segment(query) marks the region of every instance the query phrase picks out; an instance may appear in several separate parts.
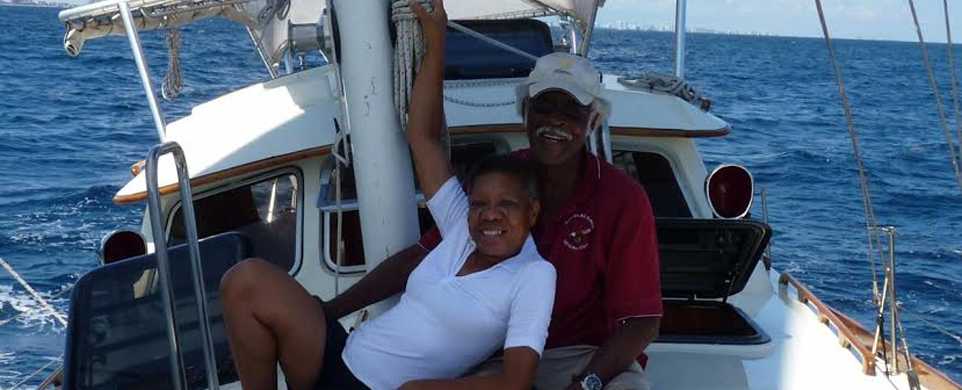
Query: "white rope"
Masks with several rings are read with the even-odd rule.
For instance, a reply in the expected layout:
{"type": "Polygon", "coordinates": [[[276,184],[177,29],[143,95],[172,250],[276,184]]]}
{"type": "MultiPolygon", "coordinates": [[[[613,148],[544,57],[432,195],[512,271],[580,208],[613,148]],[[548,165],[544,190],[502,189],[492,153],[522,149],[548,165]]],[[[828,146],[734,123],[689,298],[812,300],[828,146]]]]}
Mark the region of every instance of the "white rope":
{"type": "Polygon", "coordinates": [[[7,390],[14,390],[18,388],[25,383],[56,362],[62,361],[62,355],[60,358],[52,360],[19,382],[15,384],[7,390]]]}
{"type": "Polygon", "coordinates": [[[863,207],[866,218],[866,226],[868,245],[868,255],[871,263],[873,280],[873,302],[878,309],[880,303],[880,292],[878,286],[878,271],[877,262],[883,255],[869,187],[859,146],[850,103],[848,99],[843,78],[837,63],[836,54],[830,36],[820,0],[815,0],[817,10],[826,44],[835,73],[841,101],[845,115],[857,165],[863,200],[863,207]]]}
{"type": "Polygon", "coordinates": [[[920,46],[922,51],[923,61],[927,69],[930,84],[935,98],[940,124],[944,134],[948,147],[952,165],[960,190],[962,190],[962,168],[960,165],[959,158],[949,131],[942,100],[934,73],[925,44],[916,13],[913,0],[908,0],[913,20],[915,25],[920,46]]]}
{"type": "MultiPolygon", "coordinates": [[[[407,115],[409,103],[413,89],[413,77],[427,49],[417,17],[410,8],[408,0],[393,0],[391,6],[391,20],[395,26],[396,33],[393,68],[394,72],[394,101],[399,117],[402,129],[407,129],[407,115]]],[[[429,12],[433,12],[433,6],[431,0],[418,0],[422,8],[429,12]]]]}
{"type": "Polygon", "coordinates": [[[169,52],[168,59],[168,65],[167,72],[161,90],[161,95],[165,100],[170,101],[177,97],[180,93],[184,85],[181,70],[179,63],[179,58],[181,43],[181,33],[178,28],[167,29],[167,35],[166,40],[169,52]]]}
{"type": "MultiPolygon", "coordinates": [[[[27,312],[19,312],[19,313],[8,318],[0,320],[0,326],[4,325],[13,321],[29,313],[27,312]]],[[[59,297],[65,293],[72,291],[71,287],[58,292],[50,297],[51,300],[59,297]]]]}
{"type": "Polygon", "coordinates": [[[26,289],[40,305],[50,312],[50,314],[64,326],[67,327],[67,322],[63,315],[57,311],[45,300],[6,262],[0,257],[0,265],[26,289]]]}
{"type": "Polygon", "coordinates": [[[676,96],[690,103],[694,103],[701,100],[702,96],[682,78],[671,75],[655,73],[649,73],[637,78],[620,77],[616,80],[621,84],[633,88],[644,90],[650,92],[667,94],[676,96]]]}

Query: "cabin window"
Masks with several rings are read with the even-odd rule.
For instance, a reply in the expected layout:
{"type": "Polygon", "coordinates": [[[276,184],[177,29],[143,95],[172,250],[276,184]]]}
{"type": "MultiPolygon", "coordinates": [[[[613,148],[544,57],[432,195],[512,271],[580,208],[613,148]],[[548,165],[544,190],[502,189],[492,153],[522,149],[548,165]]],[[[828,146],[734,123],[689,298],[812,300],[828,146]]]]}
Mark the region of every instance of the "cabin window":
{"type": "Polygon", "coordinates": [[[663,155],[657,153],[634,151],[614,151],[612,161],[614,165],[638,181],[644,188],[649,198],[655,217],[680,217],[691,218],[692,214],[674,174],[671,164],[663,155]]]}
{"type": "MultiPolygon", "coordinates": [[[[299,256],[298,211],[300,204],[300,181],[298,172],[285,172],[255,179],[227,189],[218,189],[216,193],[202,194],[194,202],[199,239],[229,231],[238,231],[248,236],[252,245],[251,256],[263,258],[286,270],[294,269],[299,256]]],[[[168,239],[170,247],[186,241],[181,205],[178,203],[168,225],[168,239]]]]}
{"type": "MultiPolygon", "coordinates": [[[[341,202],[340,206],[342,223],[341,239],[342,243],[342,251],[339,270],[343,274],[366,271],[359,211],[357,201],[353,166],[342,167],[341,202]]],[[[338,206],[336,202],[336,189],[333,177],[333,159],[329,159],[322,170],[321,187],[319,194],[318,207],[321,213],[322,232],[321,251],[324,261],[331,270],[337,270],[337,248],[338,206]]],[[[489,141],[478,141],[454,145],[451,159],[452,167],[456,175],[463,181],[474,163],[488,156],[507,151],[509,146],[489,141]]],[[[420,195],[418,217],[422,235],[436,224],[424,204],[423,199],[420,195]]]]}
{"type": "MultiPolygon", "coordinates": [[[[502,49],[452,28],[448,28],[447,33],[445,80],[511,78],[526,77],[534,67],[534,61],[502,49]]],[[[503,20],[459,20],[460,24],[484,35],[538,57],[552,53],[554,49],[550,29],[546,23],[533,19],[507,19],[503,20]]]]}

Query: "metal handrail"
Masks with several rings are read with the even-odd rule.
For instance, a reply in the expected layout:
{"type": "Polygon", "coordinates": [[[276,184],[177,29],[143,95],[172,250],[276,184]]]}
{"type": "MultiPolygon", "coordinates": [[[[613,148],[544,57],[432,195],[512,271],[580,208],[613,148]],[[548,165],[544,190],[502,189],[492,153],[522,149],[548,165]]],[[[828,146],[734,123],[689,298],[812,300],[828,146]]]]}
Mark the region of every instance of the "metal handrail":
{"type": "Polygon", "coordinates": [[[161,207],[157,168],[160,156],[170,153],[173,154],[184,216],[184,221],[192,271],[192,279],[197,307],[198,321],[202,335],[206,372],[209,390],[218,390],[219,386],[208,317],[206,294],[203,281],[203,276],[191,190],[186,162],[182,148],[175,142],[167,142],[151,148],[146,159],[145,173],[147,182],[148,206],[150,221],[159,273],[159,286],[164,306],[170,352],[170,362],[175,390],[182,390],[184,386],[185,372],[182,359],[181,347],[177,325],[165,231],[162,220],[163,211],[161,207]]]}

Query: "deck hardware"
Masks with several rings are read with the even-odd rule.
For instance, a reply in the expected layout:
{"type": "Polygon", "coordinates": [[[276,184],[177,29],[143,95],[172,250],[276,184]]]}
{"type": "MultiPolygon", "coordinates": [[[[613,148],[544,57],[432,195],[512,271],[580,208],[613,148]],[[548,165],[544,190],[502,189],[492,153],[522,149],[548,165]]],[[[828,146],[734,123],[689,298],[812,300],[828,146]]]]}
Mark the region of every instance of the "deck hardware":
{"type": "Polygon", "coordinates": [[[914,369],[904,329],[900,319],[900,310],[901,306],[897,299],[895,249],[895,236],[899,233],[895,227],[888,226],[879,228],[880,232],[886,235],[888,239],[888,262],[885,267],[885,276],[882,292],[877,310],[876,323],[876,330],[873,340],[872,354],[876,357],[880,349],[885,362],[887,375],[906,373],[908,378],[910,389],[915,390],[920,388],[918,376],[914,369]],[[885,319],[884,312],[887,305],[889,310],[889,333],[890,341],[887,349],[885,343],[885,319]],[[902,349],[907,367],[900,367],[898,340],[902,341],[902,349]]]}
{"type": "Polygon", "coordinates": [[[208,385],[209,390],[218,390],[219,386],[209,321],[205,288],[203,282],[203,274],[200,256],[195,216],[189,175],[183,150],[175,141],[151,147],[146,160],[147,200],[159,276],[159,287],[165,313],[169,345],[171,373],[175,390],[184,390],[185,372],[176,316],[165,232],[162,219],[163,211],[158,179],[158,165],[161,155],[172,154],[176,168],[188,246],[192,269],[192,279],[197,307],[198,321],[203,340],[202,344],[208,385]]]}

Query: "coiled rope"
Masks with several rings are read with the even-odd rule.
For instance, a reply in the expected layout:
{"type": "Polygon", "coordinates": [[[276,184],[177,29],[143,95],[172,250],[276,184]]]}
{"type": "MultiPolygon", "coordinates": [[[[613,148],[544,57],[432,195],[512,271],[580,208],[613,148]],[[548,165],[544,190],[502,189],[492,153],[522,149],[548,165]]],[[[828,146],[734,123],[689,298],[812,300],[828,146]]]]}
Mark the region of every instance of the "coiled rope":
{"type": "Polygon", "coordinates": [[[167,30],[166,42],[169,50],[167,72],[162,85],[161,92],[162,97],[167,101],[171,101],[179,95],[184,85],[181,70],[179,63],[179,59],[181,44],[181,34],[180,30],[176,28],[172,28],[167,30]]]}
{"type": "Polygon", "coordinates": [[[667,94],[676,96],[688,102],[693,104],[701,100],[702,96],[682,78],[671,75],[655,73],[651,73],[638,77],[627,77],[623,76],[616,79],[619,83],[625,86],[650,92],[667,94]]]}
{"type": "MultiPolygon", "coordinates": [[[[407,129],[407,114],[410,100],[413,89],[413,78],[427,49],[417,17],[411,9],[408,0],[393,0],[391,4],[391,20],[394,24],[396,33],[393,68],[394,78],[394,101],[399,117],[402,129],[407,129]]],[[[431,0],[418,0],[421,6],[428,12],[433,12],[433,6],[431,0]]]]}
{"type": "Polygon", "coordinates": [[[815,0],[817,10],[826,45],[835,74],[842,106],[844,111],[853,148],[861,187],[864,211],[866,218],[866,228],[868,236],[868,254],[871,262],[873,281],[873,301],[877,309],[880,304],[880,297],[877,262],[883,257],[882,248],[867,179],[862,156],[859,146],[850,103],[847,96],[844,82],[837,61],[835,50],[828,30],[820,0],[815,0]]]}
{"type": "Polygon", "coordinates": [[[960,190],[962,190],[962,169],[954,142],[949,131],[945,112],[932,65],[930,61],[918,20],[913,0],[908,0],[912,16],[916,29],[918,38],[922,53],[924,64],[927,70],[930,84],[935,98],[940,124],[947,143],[952,165],[960,190]]]}

